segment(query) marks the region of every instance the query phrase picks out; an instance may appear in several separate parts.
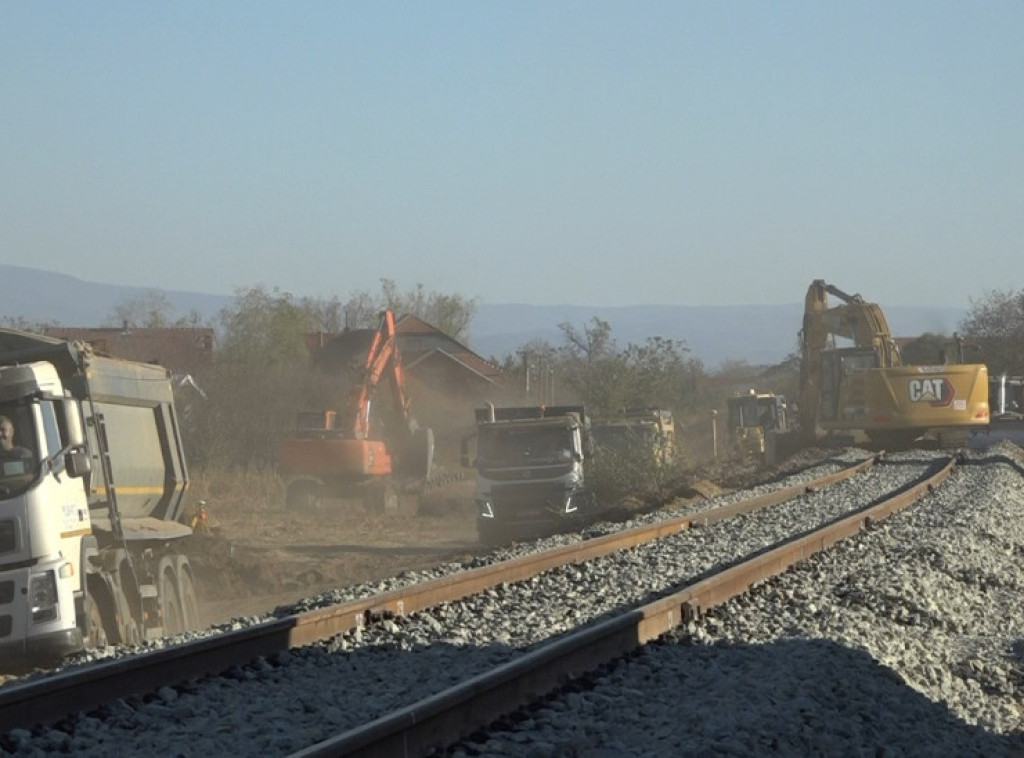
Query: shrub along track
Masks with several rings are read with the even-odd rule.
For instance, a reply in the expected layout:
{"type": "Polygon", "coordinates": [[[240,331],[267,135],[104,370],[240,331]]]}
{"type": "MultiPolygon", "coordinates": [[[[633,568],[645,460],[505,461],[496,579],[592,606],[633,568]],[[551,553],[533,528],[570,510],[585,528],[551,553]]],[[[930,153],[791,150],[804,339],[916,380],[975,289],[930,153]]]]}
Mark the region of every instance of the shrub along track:
{"type": "MultiPolygon", "coordinates": [[[[194,679],[177,692],[165,686],[157,697],[130,698],[102,711],[102,728],[86,715],[64,722],[62,734],[71,734],[79,749],[125,746],[119,722],[147,743],[138,749],[161,749],[160,740],[187,740],[218,750],[217,730],[210,727],[211,717],[221,723],[240,701],[250,702],[264,729],[238,741],[250,728],[235,728],[218,748],[281,754],[326,738],[333,730],[354,728],[403,706],[422,714],[422,706],[410,706],[419,694],[438,693],[448,685],[466,688],[466,678],[480,677],[497,663],[528,670],[530,657],[552,654],[542,645],[563,634],[559,647],[572,646],[567,640],[625,624],[600,646],[621,651],[624,642],[654,635],[752,583],[771,565],[774,571],[804,555],[814,541],[825,544],[839,536],[804,536],[796,543],[765,553],[769,546],[842,517],[885,492],[905,490],[925,472],[936,473],[937,457],[886,462],[872,484],[837,484],[824,493],[816,491],[826,483],[797,484],[791,491],[776,487],[786,498],[802,493],[795,501],[690,532],[687,527],[732,514],[728,510],[687,516],[602,539],[575,541],[588,552],[589,562],[566,546],[556,555],[540,553],[500,569],[487,566],[443,577],[433,583],[340,607],[318,609],[140,658],[123,660],[0,691],[3,723],[27,723],[45,713],[47,698],[61,688],[64,708],[85,703],[93,692],[102,699],[158,686],[208,670],[223,670],[230,663],[268,655],[254,664],[230,670],[226,678],[194,679]],[[174,711],[177,723],[139,736],[138,720],[153,709],[174,711]],[[709,574],[753,553],[761,566],[755,569],[730,568],[726,579],[712,580],[709,574]],[[221,693],[236,705],[226,709],[214,704],[226,680],[249,692],[245,695],[221,693]],[[608,618],[645,600],[651,606],[611,622],[608,618]],[[285,647],[330,638],[329,642],[274,654],[285,647]],[[635,546],[640,534],[662,538],[635,546]],[[432,611],[402,617],[441,601],[432,611]],[[588,623],[591,629],[574,635],[570,632],[588,623]],[[455,600],[471,591],[479,593],[463,602],[455,600]],[[679,586],[698,584],[680,595],[679,586]],[[276,702],[270,690],[282,690],[276,702]]],[[[859,515],[833,525],[831,530],[860,528],[867,517],[859,515]]],[[[507,694],[495,698],[509,708],[507,694]]],[[[20,732],[7,738],[14,741],[26,735],[20,732]]]]}

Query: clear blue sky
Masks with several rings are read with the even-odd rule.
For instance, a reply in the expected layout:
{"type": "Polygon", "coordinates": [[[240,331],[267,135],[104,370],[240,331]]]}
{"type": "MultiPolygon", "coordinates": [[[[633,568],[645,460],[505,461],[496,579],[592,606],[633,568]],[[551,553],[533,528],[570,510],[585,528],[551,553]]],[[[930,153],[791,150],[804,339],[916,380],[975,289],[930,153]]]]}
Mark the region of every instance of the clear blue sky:
{"type": "Polygon", "coordinates": [[[887,305],[964,305],[993,289],[1024,289],[1024,2],[557,2],[19,2],[0,0],[0,261],[106,283],[225,294],[256,284],[317,297],[377,289],[380,278],[496,303],[605,305],[666,304],[714,305],[800,302],[811,279],[821,278],[887,305]]]}

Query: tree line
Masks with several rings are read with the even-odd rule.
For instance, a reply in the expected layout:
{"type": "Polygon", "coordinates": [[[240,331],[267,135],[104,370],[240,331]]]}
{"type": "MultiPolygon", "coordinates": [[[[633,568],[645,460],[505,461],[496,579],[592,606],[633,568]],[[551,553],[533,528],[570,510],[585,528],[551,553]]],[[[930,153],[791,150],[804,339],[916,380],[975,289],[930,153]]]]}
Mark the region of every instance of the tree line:
{"type": "MultiPolygon", "coordinates": [[[[335,405],[345,399],[337,377],[322,376],[313,370],[304,334],[376,327],[381,309],[417,316],[466,345],[478,301],[461,295],[428,291],[420,285],[404,291],[389,279],[382,279],[378,292],[355,291],[346,298],[299,298],[278,289],[259,286],[236,290],[232,302],[207,324],[195,313],[176,315],[164,295],[154,291],[114,307],[105,325],[140,328],[211,327],[217,334],[213,363],[177,389],[179,410],[192,467],[262,467],[274,465],[278,445],[300,411],[335,405]]],[[[610,323],[595,317],[583,325],[559,324],[561,342],[531,341],[506,356],[485,356],[502,369],[506,393],[495,402],[528,404],[583,403],[593,417],[610,416],[630,406],[660,407],[674,412],[685,452],[688,442],[692,458],[710,450],[709,410],[724,408],[726,397],[752,387],[796,397],[800,355],[794,353],[777,366],[756,367],[734,360],[710,371],[683,341],[654,336],[641,343],[619,344],[610,323]]],[[[905,362],[926,363],[958,359],[949,352],[957,348],[963,360],[985,362],[993,374],[1024,375],[1024,292],[992,291],[973,301],[955,335],[925,334],[904,348],[905,362]]],[[[43,326],[8,316],[2,320],[10,326],[37,331],[43,326]]]]}

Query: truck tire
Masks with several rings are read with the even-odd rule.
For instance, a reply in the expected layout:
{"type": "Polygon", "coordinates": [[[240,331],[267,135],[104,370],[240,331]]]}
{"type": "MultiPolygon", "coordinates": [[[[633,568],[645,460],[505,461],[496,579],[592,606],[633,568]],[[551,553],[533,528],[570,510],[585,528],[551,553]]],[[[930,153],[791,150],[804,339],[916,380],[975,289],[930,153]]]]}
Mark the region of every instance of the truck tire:
{"type": "Polygon", "coordinates": [[[181,606],[184,630],[198,630],[203,628],[202,615],[191,569],[185,556],[179,556],[177,563],[178,592],[181,606]]]}
{"type": "Polygon", "coordinates": [[[163,637],[179,634],[185,631],[181,605],[174,570],[168,567],[162,571],[159,586],[159,599],[163,628],[163,637]]]}
{"type": "Polygon", "coordinates": [[[86,600],[87,606],[86,612],[88,627],[85,643],[88,648],[102,648],[108,646],[108,637],[105,629],[99,604],[93,596],[89,595],[86,600]]]}

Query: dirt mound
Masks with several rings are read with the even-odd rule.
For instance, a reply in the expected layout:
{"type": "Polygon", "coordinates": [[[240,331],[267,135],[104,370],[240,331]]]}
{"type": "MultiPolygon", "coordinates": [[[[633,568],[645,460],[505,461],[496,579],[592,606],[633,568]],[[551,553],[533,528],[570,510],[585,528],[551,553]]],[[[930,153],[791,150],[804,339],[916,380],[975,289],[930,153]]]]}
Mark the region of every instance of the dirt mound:
{"type": "Polygon", "coordinates": [[[698,479],[688,483],[683,491],[679,492],[681,496],[689,498],[699,497],[706,499],[711,498],[723,493],[725,490],[712,481],[705,479],[698,479]]]}
{"type": "Polygon", "coordinates": [[[283,589],[282,573],[278,570],[282,562],[280,556],[260,555],[246,549],[238,547],[221,535],[197,535],[187,538],[185,549],[196,576],[202,598],[209,600],[227,598],[249,597],[283,589]]]}

